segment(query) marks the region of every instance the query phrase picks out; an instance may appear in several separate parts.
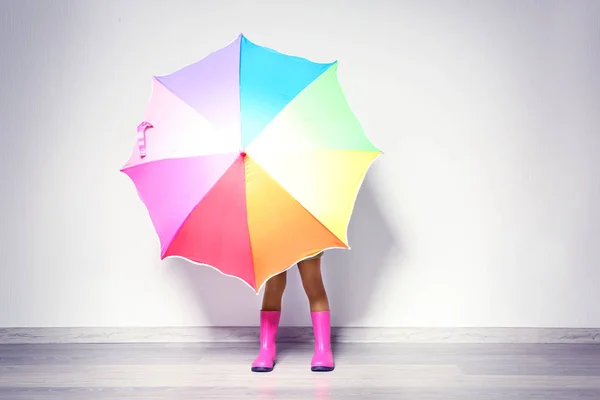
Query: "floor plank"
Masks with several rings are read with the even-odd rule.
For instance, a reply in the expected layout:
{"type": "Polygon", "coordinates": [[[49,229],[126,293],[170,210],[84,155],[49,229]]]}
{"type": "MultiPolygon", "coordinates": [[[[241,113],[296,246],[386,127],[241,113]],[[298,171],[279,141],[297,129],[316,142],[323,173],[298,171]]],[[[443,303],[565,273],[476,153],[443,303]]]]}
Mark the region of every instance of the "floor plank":
{"type": "Polygon", "coordinates": [[[538,345],[534,344],[347,344],[338,344],[335,349],[337,368],[333,373],[310,373],[311,346],[304,344],[282,343],[279,347],[279,361],[273,373],[257,374],[249,372],[249,366],[256,353],[256,346],[247,343],[129,344],[40,344],[0,345],[0,399],[22,400],[119,399],[139,400],[160,399],[277,399],[421,399],[426,400],[447,399],[593,399],[600,400],[600,346],[591,344],[538,345]]]}

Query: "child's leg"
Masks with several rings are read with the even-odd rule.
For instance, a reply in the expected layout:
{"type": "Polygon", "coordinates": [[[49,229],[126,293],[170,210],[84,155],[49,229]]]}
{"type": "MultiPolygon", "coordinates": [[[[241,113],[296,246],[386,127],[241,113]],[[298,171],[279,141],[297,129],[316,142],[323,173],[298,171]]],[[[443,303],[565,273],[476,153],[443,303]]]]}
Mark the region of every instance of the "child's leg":
{"type": "Polygon", "coordinates": [[[329,311],[329,303],[321,272],[321,253],[314,257],[302,261],[298,263],[298,267],[304,289],[309,300],[311,312],[318,312],[329,311]]]}
{"type": "Polygon", "coordinates": [[[311,361],[311,370],[321,372],[332,371],[334,368],[334,363],[330,340],[330,319],[329,304],[321,273],[321,253],[316,256],[300,262],[298,266],[301,275],[302,283],[310,303],[312,321],[315,339],[314,355],[311,361]]]}
{"type": "Polygon", "coordinates": [[[287,279],[287,272],[283,272],[279,274],[270,278],[265,285],[265,291],[262,304],[262,311],[281,311],[282,302],[282,298],[286,287],[287,279]]]}

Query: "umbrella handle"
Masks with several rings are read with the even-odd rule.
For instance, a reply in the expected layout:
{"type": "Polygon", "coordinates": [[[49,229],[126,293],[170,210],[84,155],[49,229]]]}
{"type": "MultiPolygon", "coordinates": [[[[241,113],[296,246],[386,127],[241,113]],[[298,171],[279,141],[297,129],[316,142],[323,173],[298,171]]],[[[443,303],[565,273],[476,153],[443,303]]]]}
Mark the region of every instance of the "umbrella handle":
{"type": "Polygon", "coordinates": [[[146,155],[146,129],[150,128],[154,128],[152,124],[146,121],[145,121],[141,123],[140,123],[137,128],[137,134],[139,153],[141,158],[144,158],[146,155]]]}

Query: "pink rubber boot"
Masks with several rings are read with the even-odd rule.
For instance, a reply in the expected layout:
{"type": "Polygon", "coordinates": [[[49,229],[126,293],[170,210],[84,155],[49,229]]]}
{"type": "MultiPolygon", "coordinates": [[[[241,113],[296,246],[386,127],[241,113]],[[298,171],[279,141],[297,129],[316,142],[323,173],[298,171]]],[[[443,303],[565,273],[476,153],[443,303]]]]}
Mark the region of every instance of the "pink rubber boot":
{"type": "Polygon", "coordinates": [[[254,372],[269,372],[273,370],[276,359],[276,349],[275,340],[280,320],[281,311],[261,311],[260,318],[260,351],[258,356],[253,363],[251,370],[254,372]]]}
{"type": "Polygon", "coordinates": [[[330,311],[324,312],[312,312],[311,314],[315,339],[315,345],[314,354],[311,363],[311,370],[315,372],[328,372],[334,370],[334,363],[330,340],[330,311]]]}

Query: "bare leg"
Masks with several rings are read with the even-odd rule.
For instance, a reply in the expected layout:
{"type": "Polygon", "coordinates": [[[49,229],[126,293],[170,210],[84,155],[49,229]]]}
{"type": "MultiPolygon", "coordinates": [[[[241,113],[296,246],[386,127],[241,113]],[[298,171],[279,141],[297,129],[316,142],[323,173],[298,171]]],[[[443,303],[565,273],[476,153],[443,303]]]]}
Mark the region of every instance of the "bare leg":
{"type": "Polygon", "coordinates": [[[298,263],[298,267],[301,277],[304,289],[309,300],[311,312],[320,312],[329,311],[329,305],[328,298],[322,277],[321,270],[321,256],[305,260],[298,263]]]}
{"type": "Polygon", "coordinates": [[[287,273],[285,271],[275,276],[274,276],[268,280],[265,286],[265,291],[262,304],[262,311],[281,311],[282,303],[282,298],[286,287],[287,279],[287,273]]]}

